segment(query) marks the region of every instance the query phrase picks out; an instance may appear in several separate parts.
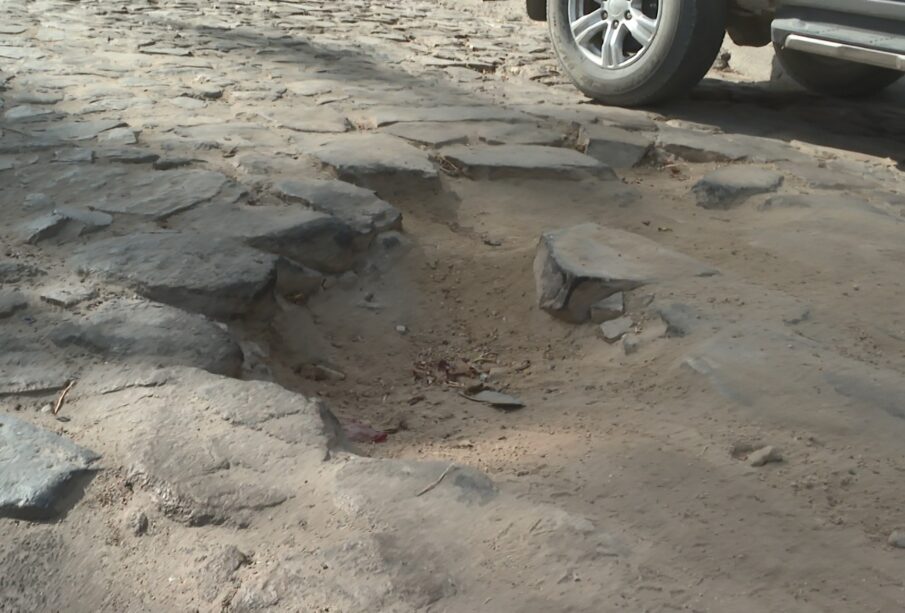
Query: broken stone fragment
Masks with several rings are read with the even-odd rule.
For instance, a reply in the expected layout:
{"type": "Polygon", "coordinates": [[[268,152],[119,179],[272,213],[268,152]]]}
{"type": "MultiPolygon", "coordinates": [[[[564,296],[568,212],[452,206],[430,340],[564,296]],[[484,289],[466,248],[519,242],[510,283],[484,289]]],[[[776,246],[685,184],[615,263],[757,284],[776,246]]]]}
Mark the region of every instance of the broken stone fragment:
{"type": "Polygon", "coordinates": [[[394,193],[407,190],[437,190],[439,183],[439,175],[425,152],[394,136],[383,134],[351,134],[334,137],[330,142],[306,152],[335,174],[338,179],[380,192],[394,193]]]}
{"type": "Polygon", "coordinates": [[[629,291],[649,283],[691,276],[713,276],[717,271],[687,256],[664,247],[642,236],[593,224],[584,224],[570,228],[544,233],[541,238],[534,263],[534,272],[539,306],[558,318],[575,323],[587,322],[591,317],[591,307],[600,301],[620,292],[629,291]]]}
{"type": "Polygon", "coordinates": [[[656,313],[667,326],[665,336],[671,338],[679,338],[684,337],[693,332],[695,328],[699,326],[701,317],[697,311],[692,307],[686,304],[678,303],[672,303],[667,305],[661,305],[656,307],[656,313]]]}
{"type": "Polygon", "coordinates": [[[888,544],[893,547],[903,549],[905,549],[905,531],[901,530],[894,530],[890,535],[888,539],[888,544]]]}
{"type": "Polygon", "coordinates": [[[579,137],[579,146],[583,147],[586,154],[615,169],[630,168],[639,165],[644,159],[652,148],[655,138],[651,133],[634,132],[615,127],[597,124],[591,124],[584,127],[579,137]]]}
{"type": "Polygon", "coordinates": [[[205,317],[163,305],[140,300],[118,299],[106,303],[77,322],[65,324],[50,332],[50,338],[59,347],[75,347],[97,355],[107,361],[132,364],[145,364],[157,366],[193,366],[217,374],[238,376],[243,362],[242,351],[228,333],[205,317]]]}
{"type": "Polygon", "coordinates": [[[9,317],[18,311],[25,308],[28,304],[25,298],[20,292],[12,290],[0,290],[0,320],[9,317]]]}
{"type": "Polygon", "coordinates": [[[621,339],[632,330],[634,323],[630,317],[620,317],[620,318],[605,322],[599,326],[601,337],[609,343],[613,343],[621,339]]]}
{"type": "Polygon", "coordinates": [[[783,457],[780,451],[776,448],[772,446],[767,446],[750,453],[747,459],[749,465],[753,467],[760,467],[770,463],[778,463],[783,461],[783,457]]]}
{"type": "Polygon", "coordinates": [[[55,306],[66,308],[74,306],[95,297],[97,293],[93,287],[79,283],[69,283],[61,282],[42,288],[39,293],[40,299],[55,306]]]}
{"type": "Polygon", "coordinates": [[[67,493],[67,486],[80,474],[91,470],[91,465],[101,456],[55,434],[8,415],[0,414],[0,517],[10,517],[32,519],[46,519],[60,511],[67,493]]]}
{"type": "Polygon", "coordinates": [[[232,317],[246,312],[257,298],[271,287],[275,277],[276,256],[260,252],[235,240],[192,233],[159,232],[116,237],[94,242],[76,251],[70,259],[70,265],[79,272],[132,290],[149,299],[214,317],[232,317]]]}
{"type": "Polygon", "coordinates": [[[727,209],[740,204],[753,195],[775,191],[783,184],[784,177],[779,173],[752,166],[730,166],[713,172],[707,175],[696,184],[692,190],[696,197],[698,206],[709,209],[727,209]]]}
{"type": "Polygon", "coordinates": [[[572,179],[592,176],[609,180],[617,178],[610,167],[596,159],[572,149],[531,145],[476,145],[474,146],[453,146],[442,149],[439,153],[442,159],[466,176],[473,179],[495,179],[516,178],[549,179],[572,179]]]}
{"type": "Polygon", "coordinates": [[[625,312],[624,295],[621,291],[616,293],[598,302],[591,306],[591,322],[598,324],[621,317],[625,312]]]}
{"type": "Polygon", "coordinates": [[[373,191],[343,181],[305,180],[285,180],[274,184],[273,193],[287,202],[298,202],[339,219],[357,232],[367,234],[397,229],[401,226],[402,215],[395,207],[377,197],[373,191]]]}

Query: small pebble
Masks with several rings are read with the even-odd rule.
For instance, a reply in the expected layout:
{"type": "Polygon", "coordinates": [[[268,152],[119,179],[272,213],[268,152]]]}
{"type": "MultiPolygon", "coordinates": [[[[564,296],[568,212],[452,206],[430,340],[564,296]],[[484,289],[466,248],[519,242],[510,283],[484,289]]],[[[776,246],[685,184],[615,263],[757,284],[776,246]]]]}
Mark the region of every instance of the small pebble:
{"type": "Polygon", "coordinates": [[[905,549],[905,531],[897,530],[892,532],[888,539],[888,544],[892,546],[892,547],[905,549]]]}
{"type": "Polygon", "coordinates": [[[748,457],[748,464],[753,467],[760,467],[770,463],[777,463],[783,461],[783,457],[779,450],[772,446],[767,446],[752,452],[748,457]]]}

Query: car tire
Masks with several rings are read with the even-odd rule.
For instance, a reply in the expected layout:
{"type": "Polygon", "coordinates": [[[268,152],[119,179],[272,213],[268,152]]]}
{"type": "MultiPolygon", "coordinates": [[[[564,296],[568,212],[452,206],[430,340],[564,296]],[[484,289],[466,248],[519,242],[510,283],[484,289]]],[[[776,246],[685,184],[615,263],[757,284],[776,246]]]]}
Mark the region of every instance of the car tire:
{"type": "Polygon", "coordinates": [[[782,66],[790,77],[804,87],[816,93],[837,97],[864,97],[878,93],[902,77],[903,73],[899,71],[832,58],[824,57],[775,45],[776,54],[782,66]]]}
{"type": "MultiPolygon", "coordinates": [[[[579,11],[589,12],[597,3],[592,0],[550,0],[548,4],[548,20],[554,50],[566,74],[584,94],[606,104],[624,106],[648,105],[684,95],[702,79],[712,65],[720,49],[725,33],[727,15],[726,0],[643,0],[605,0],[601,8],[617,6],[628,8],[621,22],[612,21],[618,18],[604,13],[610,21],[608,28],[620,22],[623,28],[642,23],[637,17],[632,25],[625,17],[632,11],[643,10],[657,22],[655,31],[643,51],[630,57],[626,63],[606,65],[606,56],[600,63],[594,56],[596,48],[591,37],[573,35],[573,21],[578,24],[579,11]],[[580,45],[578,38],[584,39],[580,45]]],[[[634,34],[629,32],[633,45],[640,46],[634,34]]],[[[605,37],[609,29],[600,36],[605,37]]]]}

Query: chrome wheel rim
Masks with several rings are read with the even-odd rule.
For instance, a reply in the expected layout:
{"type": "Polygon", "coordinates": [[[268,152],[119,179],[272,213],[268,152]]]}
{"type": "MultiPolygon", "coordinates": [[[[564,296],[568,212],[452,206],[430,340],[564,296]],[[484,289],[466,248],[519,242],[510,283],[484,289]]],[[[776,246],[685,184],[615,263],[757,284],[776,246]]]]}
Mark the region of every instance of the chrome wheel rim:
{"type": "Polygon", "coordinates": [[[569,22],[573,38],[579,48],[588,59],[599,67],[610,70],[622,69],[636,62],[648,51],[657,33],[660,19],[659,0],[569,0],[569,22]]]}

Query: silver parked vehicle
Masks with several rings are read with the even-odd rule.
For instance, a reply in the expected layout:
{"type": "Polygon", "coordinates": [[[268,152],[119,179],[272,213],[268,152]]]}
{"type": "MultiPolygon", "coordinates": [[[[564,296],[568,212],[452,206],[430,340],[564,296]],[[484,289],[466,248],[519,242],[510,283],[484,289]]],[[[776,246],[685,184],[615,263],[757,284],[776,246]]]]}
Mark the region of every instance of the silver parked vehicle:
{"type": "Polygon", "coordinates": [[[763,46],[772,43],[787,74],[812,91],[835,96],[862,96],[876,93],[897,80],[905,71],[905,0],[526,0],[530,18],[548,21],[553,46],[565,72],[584,93],[605,103],[630,106],[655,103],[683,94],[704,77],[717,55],[726,32],[738,45],[763,46]]]}

